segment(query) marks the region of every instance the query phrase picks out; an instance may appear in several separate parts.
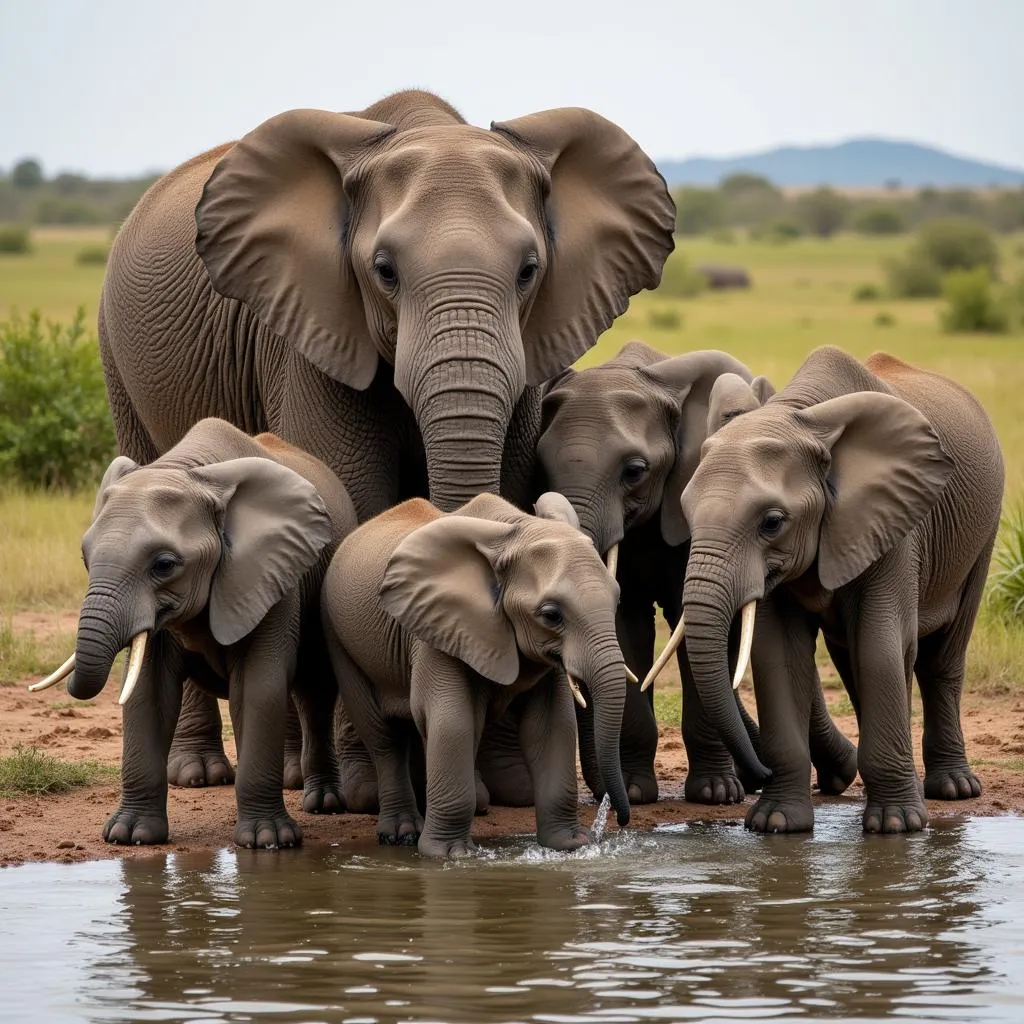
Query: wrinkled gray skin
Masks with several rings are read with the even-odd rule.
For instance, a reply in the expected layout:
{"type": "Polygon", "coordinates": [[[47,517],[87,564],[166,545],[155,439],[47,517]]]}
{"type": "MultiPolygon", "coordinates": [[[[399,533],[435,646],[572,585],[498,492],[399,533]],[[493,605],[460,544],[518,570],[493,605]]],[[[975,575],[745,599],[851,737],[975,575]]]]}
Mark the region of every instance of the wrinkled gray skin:
{"type": "Polygon", "coordinates": [[[167,757],[187,677],[228,700],[238,749],[236,844],[248,847],[293,846],[301,841],[301,830],[285,810],[281,790],[285,718],[290,688],[303,726],[304,810],[316,812],[344,811],[330,726],[337,694],[319,623],[319,588],[337,543],[356,524],[352,504],[336,476],[325,465],[267,433],[253,439],[222,420],[204,419],[163,456],[144,468],[120,455],[107,470],[97,496],[94,518],[81,544],[90,581],[79,619],[73,674],[66,687],[73,698],[93,699],[105,685],[115,656],[141,631],[150,634],[139,682],[124,707],[121,806],[106,824],[102,835],[110,843],[147,844],[167,841],[167,757]]]}
{"type": "Polygon", "coordinates": [[[378,831],[381,843],[413,844],[430,856],[462,855],[474,849],[470,828],[479,797],[473,768],[485,720],[508,712],[518,725],[519,740],[534,786],[538,843],[559,850],[572,850],[593,839],[579,823],[576,772],[576,725],[566,671],[587,688],[594,711],[593,738],[598,764],[620,824],[628,823],[630,811],[618,761],[618,741],[626,687],[625,668],[614,630],[618,589],[588,539],[579,532],[572,509],[561,495],[543,495],[532,517],[494,495],[482,495],[448,516],[421,499],[413,499],[360,526],[339,549],[325,579],[322,602],[325,634],[346,707],[376,766],[380,795],[378,831]],[[421,815],[409,774],[408,721],[414,721],[427,753],[425,819],[421,815]]]}
{"type": "MultiPolygon", "coordinates": [[[[355,115],[302,109],[271,118],[239,141],[202,154],[161,178],[142,198],[114,240],[101,299],[100,342],[120,452],[143,464],[167,450],[202,416],[222,416],[250,434],[268,429],[321,459],[343,479],[362,522],[408,496],[423,495],[449,511],[481,492],[501,493],[526,508],[539,414],[538,386],[584,353],[640,289],[656,287],[673,242],[674,205],[653,163],[621,128],[582,108],[548,110],[482,129],[466,124],[453,108],[428,92],[396,93],[355,115]]],[[[172,782],[195,784],[229,780],[216,705],[188,687],[169,765],[172,782]]],[[[360,789],[359,778],[346,778],[346,788],[360,789]]]]}
{"type": "Polygon", "coordinates": [[[967,763],[959,715],[966,649],[980,602],[1000,514],[1004,467],[995,431],[979,403],[965,390],[947,379],[879,353],[862,363],[830,346],[812,353],[787,387],[764,404],[737,378],[723,378],[728,402],[713,394],[714,429],[681,504],[693,534],[683,598],[690,661],[701,700],[739,763],[758,764],[731,698],[726,641],[738,610],[749,601],[757,601],[752,660],[761,736],[760,757],[774,774],[745,821],[755,831],[806,832],[814,822],[808,787],[807,725],[814,691],[816,638],[820,629],[857,713],[859,728],[858,762],[868,798],[862,821],[868,833],[921,830],[929,820],[923,798],[958,799],[979,795],[982,787],[967,763]],[[911,747],[909,703],[912,674],[918,678],[924,708],[924,787],[916,774],[911,747]]]}
{"type": "MultiPolygon", "coordinates": [[[[674,630],[682,610],[683,579],[689,553],[688,530],[679,505],[681,493],[693,474],[706,436],[712,386],[722,374],[730,373],[747,388],[764,395],[768,383],[759,377],[754,383],[748,369],[726,353],[707,349],[671,358],[640,342],[628,343],[612,361],[579,372],[570,370],[552,382],[545,396],[538,454],[546,488],[567,496],[579,516],[581,527],[605,558],[614,544],[620,544],[618,569],[621,597],[617,613],[618,636],[629,668],[642,680],[654,661],[656,604],[674,630]]],[[[693,681],[684,643],[677,655],[683,687],[681,730],[689,766],[684,791],[688,801],[712,804],[733,803],[760,787],[761,779],[738,774],[731,756],[705,715],[693,681]]],[[[659,796],[654,762],[659,732],[653,710],[653,689],[628,688],[621,741],[621,761],[631,803],[652,802],[659,796]]],[[[822,793],[841,793],[856,776],[856,750],[833,725],[818,684],[811,723],[811,748],[822,793]]],[[[584,778],[597,797],[601,793],[589,743],[588,710],[577,710],[584,778]]],[[[737,699],[737,706],[755,748],[758,728],[737,699]]]]}

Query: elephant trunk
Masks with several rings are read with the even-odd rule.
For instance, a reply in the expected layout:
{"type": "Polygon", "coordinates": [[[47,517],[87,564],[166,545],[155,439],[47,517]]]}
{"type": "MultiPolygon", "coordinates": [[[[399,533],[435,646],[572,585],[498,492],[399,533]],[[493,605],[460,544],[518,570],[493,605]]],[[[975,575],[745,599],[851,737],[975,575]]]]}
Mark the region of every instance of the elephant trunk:
{"type": "Polygon", "coordinates": [[[451,512],[480,493],[499,493],[505,440],[516,403],[525,388],[525,360],[517,321],[477,302],[449,298],[435,302],[416,338],[398,342],[394,381],[414,412],[425,447],[430,499],[440,509],[451,512]]]}
{"type": "Polygon", "coordinates": [[[110,674],[114,659],[132,638],[126,635],[127,627],[112,594],[107,594],[102,586],[91,585],[81,609],[78,625],[75,652],[74,670],[67,684],[67,690],[72,697],[84,700],[96,697],[102,690],[110,674]]]}
{"type": "Polygon", "coordinates": [[[683,596],[683,614],[687,655],[704,710],[742,771],[754,782],[765,783],[772,774],[759,760],[739,710],[729,675],[729,633],[737,608],[741,602],[736,600],[732,588],[721,581],[731,579],[715,557],[694,544],[691,550],[683,596]]]}

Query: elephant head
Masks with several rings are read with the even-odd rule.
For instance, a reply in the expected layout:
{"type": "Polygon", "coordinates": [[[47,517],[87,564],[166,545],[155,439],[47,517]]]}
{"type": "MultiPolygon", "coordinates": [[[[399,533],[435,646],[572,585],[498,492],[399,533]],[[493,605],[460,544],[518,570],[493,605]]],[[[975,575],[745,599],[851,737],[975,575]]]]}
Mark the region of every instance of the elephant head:
{"type": "Polygon", "coordinates": [[[674,205],[655,166],[626,133],[590,110],[558,108],[480,129],[465,123],[438,100],[431,117],[405,118],[399,126],[368,118],[392,116],[396,103],[382,104],[360,116],[313,110],[292,110],[265,122],[226,151],[207,182],[197,209],[197,248],[217,292],[245,303],[267,328],[286,339],[327,376],[357,390],[368,388],[382,359],[394,366],[395,385],[415,415],[424,442],[431,501],[449,511],[481,492],[498,493],[504,440],[517,401],[527,385],[538,385],[576,360],[626,307],[630,294],[659,284],[662,266],[673,246],[674,205]]]}
{"type": "Polygon", "coordinates": [[[386,610],[417,638],[461,662],[498,686],[512,686],[531,665],[560,667],[580,700],[575,679],[586,684],[594,704],[594,738],[604,784],[621,825],[629,821],[629,804],[619,763],[619,736],[625,699],[626,669],[616,636],[615,611],[620,593],[589,539],[579,531],[574,511],[561,495],[547,494],[538,501],[538,516],[513,513],[511,522],[474,517],[472,504],[458,514],[445,516],[415,530],[394,550],[382,583],[381,596],[386,610]]]}
{"type": "Polygon", "coordinates": [[[567,496],[578,514],[582,528],[611,563],[625,532],[657,516],[665,542],[677,546],[689,535],[679,501],[683,489],[695,470],[706,434],[711,390],[719,375],[730,373],[743,382],[752,379],[748,369],[726,353],[712,350],[698,351],[640,366],[625,362],[630,345],[613,362],[579,371],[569,370],[551,384],[544,397],[538,455],[549,488],[567,496]]]}
{"type": "Polygon", "coordinates": [[[97,495],[92,522],[83,539],[82,553],[90,579],[80,614],[75,651],[61,669],[31,689],[41,689],[70,675],[67,687],[73,698],[90,699],[102,691],[117,653],[131,643],[131,654],[120,701],[127,702],[142,666],[148,636],[155,631],[184,624],[206,610],[210,634],[217,643],[230,646],[248,635],[316,560],[332,538],[333,530],[327,509],[314,487],[296,472],[268,458],[248,457],[187,469],[138,466],[124,455],[115,459],[106,472],[97,495]]]}
{"type": "Polygon", "coordinates": [[[742,610],[740,655],[732,685],[742,677],[750,654],[757,603],[782,584],[799,580],[801,591],[820,596],[849,584],[906,537],[936,505],[953,467],[929,421],[909,403],[879,389],[836,394],[836,383],[821,374],[835,365],[836,350],[823,349],[812,355],[787,389],[764,404],[749,384],[727,378],[716,390],[711,404],[722,426],[705,441],[700,463],[682,496],[681,505],[691,531],[691,549],[682,599],[688,655],[702,703],[737,761],[744,769],[765,777],[737,711],[728,674],[728,636],[737,613],[742,610]]]}

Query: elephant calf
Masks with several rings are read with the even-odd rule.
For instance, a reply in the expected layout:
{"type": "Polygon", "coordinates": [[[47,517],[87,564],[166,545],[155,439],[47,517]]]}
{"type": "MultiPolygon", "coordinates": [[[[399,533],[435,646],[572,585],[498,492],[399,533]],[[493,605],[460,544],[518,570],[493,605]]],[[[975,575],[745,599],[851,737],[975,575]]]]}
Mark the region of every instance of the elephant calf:
{"type": "Polygon", "coordinates": [[[481,495],[447,515],[422,499],[409,500],[363,524],[341,544],[324,581],[322,608],[325,634],[346,709],[376,765],[380,804],[378,832],[381,843],[417,844],[422,853],[434,856],[461,855],[475,849],[470,833],[477,800],[474,763],[485,719],[510,711],[517,722],[520,743],[534,786],[538,842],[554,849],[573,850],[592,838],[579,824],[573,698],[585,702],[579,683],[585,684],[594,706],[594,739],[604,783],[621,825],[628,823],[630,810],[619,765],[618,746],[627,674],[614,629],[618,588],[564,498],[554,494],[540,497],[535,518],[493,495],[481,495]],[[424,822],[410,781],[408,721],[415,721],[426,751],[426,802],[424,822]]]}
{"type": "Polygon", "coordinates": [[[745,822],[753,831],[809,831],[814,818],[808,789],[807,727],[815,681],[815,648],[820,629],[857,714],[860,731],[858,759],[868,798],[862,824],[869,833],[922,830],[929,817],[922,797],[952,800],[980,795],[981,784],[968,766],[959,716],[966,650],[980,602],[1000,516],[1004,476],[1002,456],[992,424],[975,398],[954,382],[881,353],[860,362],[832,347],[813,351],[786,388],[763,403],[746,382],[727,374],[714,386],[711,407],[719,411],[700,462],[680,501],[693,536],[682,601],[688,653],[701,701],[740,764],[759,765],[733,701],[727,662],[728,638],[737,612],[742,609],[741,651],[751,649],[763,758],[773,775],[745,822]],[[912,673],[917,675],[923,703],[924,794],[912,757],[909,706],[912,673]]]}
{"type": "Polygon", "coordinates": [[[330,726],[337,694],[319,623],[319,586],[338,543],[355,524],[354,509],[340,481],[322,462],[267,433],[251,438],[223,420],[203,419],[160,459],[141,467],[125,456],[116,458],[105,473],[82,549],[90,581],[79,619],[75,654],[36,690],[69,677],[67,691],[79,700],[95,697],[104,687],[116,654],[130,644],[131,651],[120,698],[124,711],[121,806],[106,824],[102,835],[110,843],[151,844],[167,841],[167,756],[180,709],[183,683],[189,677],[228,701],[238,749],[236,844],[247,847],[293,846],[301,842],[301,830],[285,810],[281,788],[286,714],[291,690],[303,728],[304,810],[331,812],[343,810],[330,726]]]}

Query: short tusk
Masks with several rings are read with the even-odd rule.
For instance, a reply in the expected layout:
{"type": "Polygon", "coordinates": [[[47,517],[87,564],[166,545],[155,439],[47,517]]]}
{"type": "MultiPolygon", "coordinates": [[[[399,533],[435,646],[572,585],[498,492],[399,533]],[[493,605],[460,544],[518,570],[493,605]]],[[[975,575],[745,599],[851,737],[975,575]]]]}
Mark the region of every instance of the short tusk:
{"type": "Polygon", "coordinates": [[[657,677],[663,670],[675,653],[682,641],[685,631],[685,620],[681,617],[667,644],[641,685],[641,691],[646,691],[653,683],[657,677]]]}
{"type": "Polygon", "coordinates": [[[56,684],[69,676],[74,671],[75,655],[73,652],[61,666],[48,676],[40,681],[33,684],[28,687],[29,692],[37,692],[48,688],[56,684]]]}
{"type": "Polygon", "coordinates": [[[742,607],[741,616],[741,632],[739,652],[736,670],[733,680],[733,690],[738,689],[748,667],[752,646],[756,608],[756,601],[751,601],[742,607]]]}
{"type": "Polygon", "coordinates": [[[578,684],[570,674],[565,672],[567,682],[574,698],[581,708],[586,708],[586,702],[582,694],[578,684]]]}
{"type": "Polygon", "coordinates": [[[628,666],[624,666],[626,678],[628,683],[636,684],[640,682],[639,678],[630,670],[628,666]]]}
{"type": "Polygon", "coordinates": [[[610,574],[614,579],[617,575],[619,543],[615,543],[609,550],[607,556],[607,567],[610,574]]]}
{"type": "Polygon", "coordinates": [[[124,705],[130,697],[139,679],[147,644],[148,632],[141,632],[134,637],[131,643],[128,666],[124,682],[119,697],[119,704],[124,705]]]}

